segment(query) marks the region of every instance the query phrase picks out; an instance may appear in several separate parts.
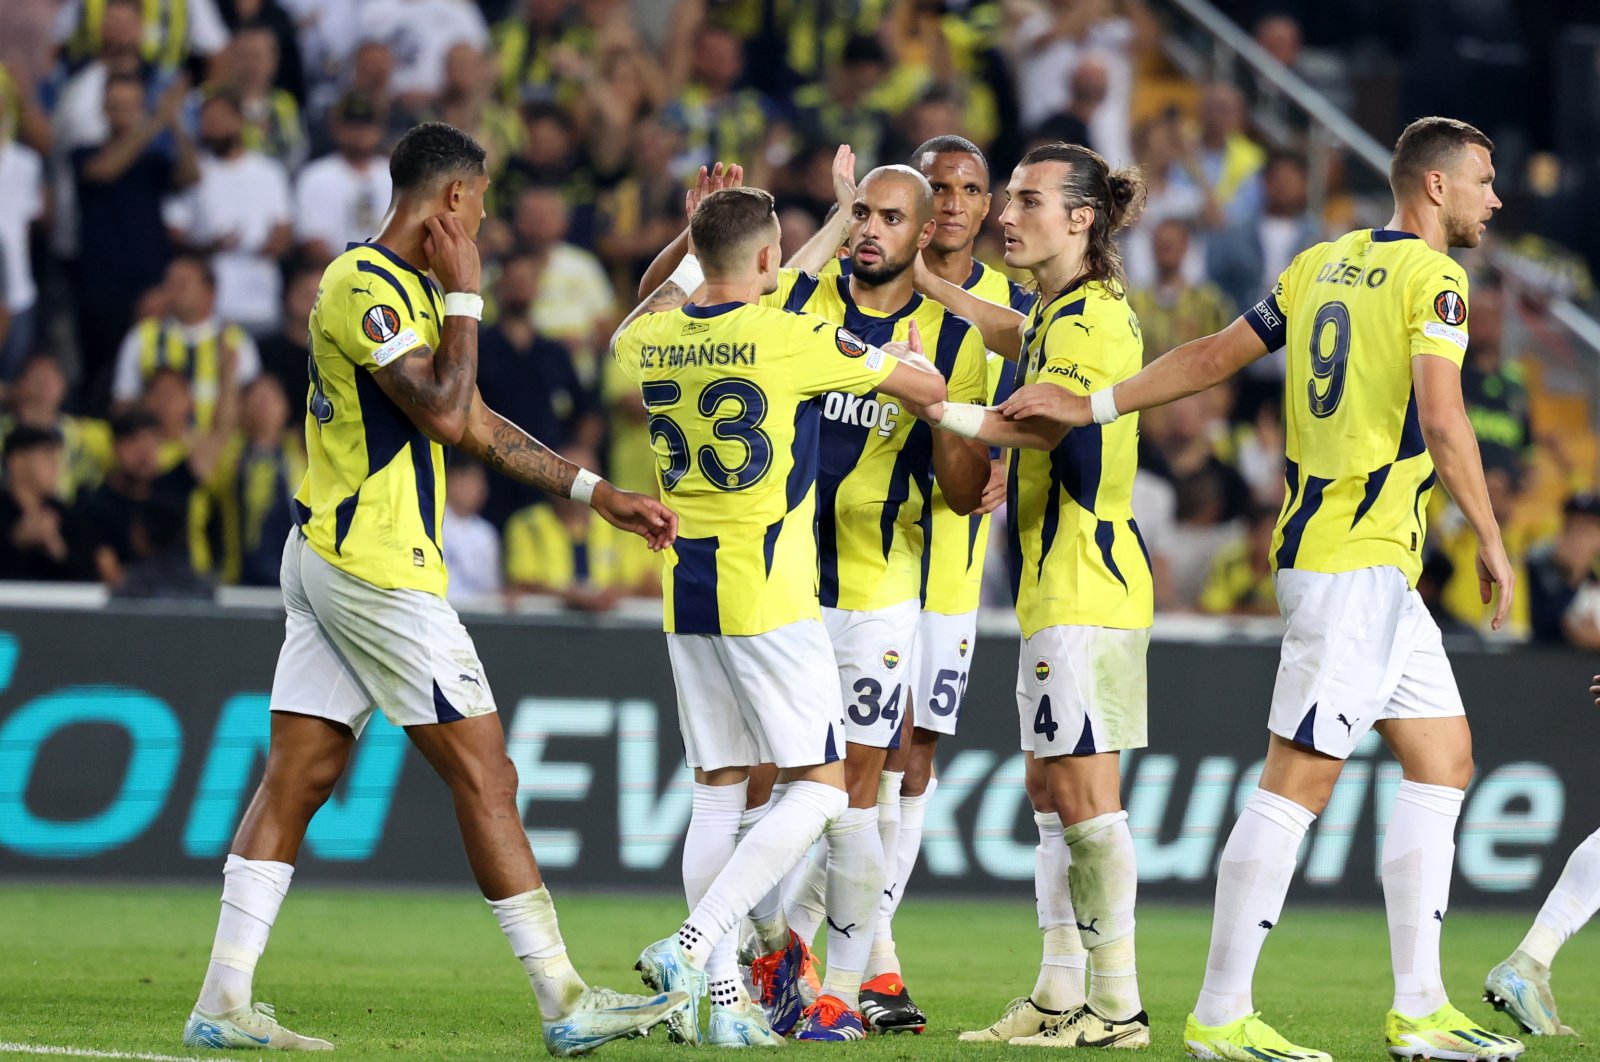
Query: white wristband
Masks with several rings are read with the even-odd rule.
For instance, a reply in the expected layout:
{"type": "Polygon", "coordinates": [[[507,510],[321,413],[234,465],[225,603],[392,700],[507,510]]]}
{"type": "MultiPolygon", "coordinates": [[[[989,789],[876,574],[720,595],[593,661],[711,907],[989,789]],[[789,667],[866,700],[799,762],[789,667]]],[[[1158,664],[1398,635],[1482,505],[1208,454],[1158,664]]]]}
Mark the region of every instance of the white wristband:
{"type": "Polygon", "coordinates": [[[446,294],[444,300],[444,316],[461,316],[468,317],[481,321],[484,301],[480,295],[464,292],[452,292],[446,294]]]}
{"type": "Polygon", "coordinates": [[[704,274],[696,256],[687,253],[677,267],[669,277],[668,282],[676,285],[687,295],[693,294],[704,283],[704,274]]]}
{"type": "Polygon", "coordinates": [[[1114,387],[1106,387],[1089,395],[1092,418],[1094,423],[1104,425],[1116,421],[1120,415],[1117,409],[1114,397],[1114,387]]]}
{"type": "Polygon", "coordinates": [[[572,500],[587,504],[592,504],[592,497],[597,485],[602,481],[602,477],[586,469],[579,468],[575,476],[568,495],[572,500]]]}
{"type": "Polygon", "coordinates": [[[946,402],[943,413],[938,423],[939,427],[964,438],[975,438],[982,429],[988,407],[967,403],[954,403],[946,402]]]}

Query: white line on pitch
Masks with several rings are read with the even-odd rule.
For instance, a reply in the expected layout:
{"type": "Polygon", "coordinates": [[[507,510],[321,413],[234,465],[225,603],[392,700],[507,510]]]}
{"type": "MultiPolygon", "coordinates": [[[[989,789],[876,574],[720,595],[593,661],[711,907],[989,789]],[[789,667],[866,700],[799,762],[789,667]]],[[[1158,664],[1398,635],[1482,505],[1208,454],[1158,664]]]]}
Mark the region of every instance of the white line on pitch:
{"type": "Polygon", "coordinates": [[[0,1041],[0,1053],[20,1053],[42,1055],[110,1059],[150,1060],[150,1062],[195,1062],[194,1056],[177,1056],[153,1053],[106,1051],[49,1045],[18,1043],[0,1041]]]}

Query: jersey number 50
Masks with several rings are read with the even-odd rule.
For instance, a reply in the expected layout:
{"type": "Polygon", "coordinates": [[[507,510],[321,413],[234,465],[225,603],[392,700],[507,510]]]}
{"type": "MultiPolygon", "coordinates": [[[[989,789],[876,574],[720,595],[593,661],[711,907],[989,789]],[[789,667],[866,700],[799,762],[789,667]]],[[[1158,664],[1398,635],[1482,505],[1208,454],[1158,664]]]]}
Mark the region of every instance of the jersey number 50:
{"type": "MultiPolygon", "coordinates": [[[[773,449],[770,437],[760,427],[767,413],[767,397],[756,384],[741,378],[721,378],[706,385],[699,394],[697,403],[700,417],[712,418],[711,433],[718,440],[736,440],[743,448],[743,460],[734,466],[725,465],[712,444],[701,445],[693,456],[703,476],[716,489],[733,492],[746,489],[762,480],[772,465],[773,449]],[[731,407],[731,415],[716,416],[731,407]]],[[[680,385],[673,381],[652,381],[641,384],[642,399],[650,414],[648,424],[654,446],[658,441],[665,446],[656,450],[664,490],[671,493],[691,468],[690,445],[681,425],[661,409],[675,405],[682,396],[680,385]]]]}
{"type": "Polygon", "coordinates": [[[1326,418],[1334,412],[1342,399],[1351,341],[1351,323],[1348,309],[1343,302],[1331,301],[1320,307],[1314,320],[1310,341],[1312,379],[1307,384],[1310,412],[1318,418],[1326,418]],[[1333,331],[1331,346],[1324,354],[1324,332],[1331,324],[1333,331]],[[1319,381],[1324,385],[1319,392],[1319,381]]]}

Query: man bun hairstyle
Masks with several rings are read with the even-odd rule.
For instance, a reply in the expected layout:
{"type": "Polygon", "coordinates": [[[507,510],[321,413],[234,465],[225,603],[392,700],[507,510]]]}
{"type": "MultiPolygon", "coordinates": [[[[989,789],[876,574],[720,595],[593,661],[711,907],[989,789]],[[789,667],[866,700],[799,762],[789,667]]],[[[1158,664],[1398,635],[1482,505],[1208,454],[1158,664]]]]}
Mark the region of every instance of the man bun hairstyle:
{"type": "Polygon", "coordinates": [[[1081,145],[1056,142],[1035,147],[1022,158],[1020,165],[1048,162],[1066,163],[1067,171],[1059,186],[1068,210],[1086,205],[1094,210],[1094,219],[1089,230],[1084,263],[1087,278],[1104,283],[1114,297],[1123,297],[1127,286],[1120,250],[1113,237],[1119,230],[1133,222],[1144,208],[1147,188],[1137,166],[1113,170],[1099,154],[1081,145]]]}
{"type": "Polygon", "coordinates": [[[481,176],[486,172],[486,151],[472,136],[443,122],[427,122],[415,126],[401,138],[390,158],[390,173],[395,193],[433,189],[445,181],[481,176]]]}
{"type": "Polygon", "coordinates": [[[705,197],[699,204],[690,220],[690,232],[697,257],[707,273],[725,274],[740,267],[739,254],[753,239],[766,237],[766,228],[772,224],[776,216],[775,198],[767,191],[752,187],[720,189],[705,197]]]}
{"type": "Polygon", "coordinates": [[[1390,181],[1392,191],[1398,196],[1412,188],[1430,171],[1446,169],[1454,162],[1459,152],[1471,145],[1477,145],[1492,153],[1494,149],[1493,141],[1473,125],[1457,119],[1437,116],[1418,118],[1408,125],[1397,140],[1391,162],[1390,181]]]}

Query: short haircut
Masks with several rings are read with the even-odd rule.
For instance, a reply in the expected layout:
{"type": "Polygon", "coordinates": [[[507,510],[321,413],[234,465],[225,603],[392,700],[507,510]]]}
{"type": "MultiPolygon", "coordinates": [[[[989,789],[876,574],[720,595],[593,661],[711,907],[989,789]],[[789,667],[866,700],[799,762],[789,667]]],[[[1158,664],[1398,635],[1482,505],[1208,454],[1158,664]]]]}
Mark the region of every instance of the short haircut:
{"type": "Polygon", "coordinates": [[[1390,168],[1390,185],[1397,196],[1414,185],[1429,171],[1445,169],[1454,162],[1459,152],[1471,145],[1481,146],[1491,153],[1494,149],[1493,141],[1477,128],[1457,119],[1432,116],[1418,119],[1406,127],[1396,142],[1390,168]]]}
{"type": "Polygon", "coordinates": [[[945,134],[928,139],[914,151],[910,158],[911,165],[920,171],[928,157],[944,154],[957,153],[969,154],[976,158],[987,174],[989,170],[988,161],[980,148],[969,139],[955,134],[945,134]]]}
{"type": "Polygon", "coordinates": [[[141,408],[136,408],[116,415],[111,419],[110,426],[113,438],[118,441],[140,434],[145,431],[158,431],[161,423],[153,414],[141,408]]]}
{"type": "Polygon", "coordinates": [[[442,122],[425,122],[414,127],[401,138],[390,159],[391,180],[396,193],[430,190],[447,180],[481,176],[485,173],[486,151],[476,140],[461,130],[442,122]]]}
{"type": "Polygon", "coordinates": [[[737,255],[753,240],[766,237],[766,228],[773,223],[776,214],[775,200],[771,194],[759,188],[741,187],[716,191],[701,201],[690,222],[691,234],[697,255],[709,272],[726,273],[738,267],[737,255]]]}
{"type": "Polygon", "coordinates": [[[933,192],[928,179],[916,168],[902,164],[888,164],[875,168],[863,177],[858,187],[858,194],[864,194],[868,185],[878,180],[888,178],[910,183],[915,188],[915,202],[918,222],[925,222],[933,216],[933,192]]]}

